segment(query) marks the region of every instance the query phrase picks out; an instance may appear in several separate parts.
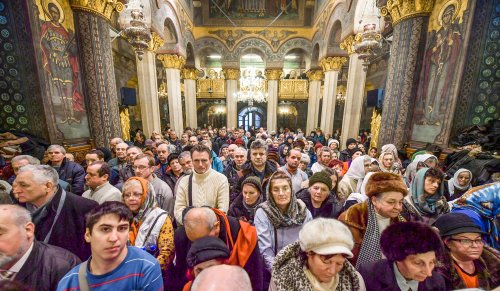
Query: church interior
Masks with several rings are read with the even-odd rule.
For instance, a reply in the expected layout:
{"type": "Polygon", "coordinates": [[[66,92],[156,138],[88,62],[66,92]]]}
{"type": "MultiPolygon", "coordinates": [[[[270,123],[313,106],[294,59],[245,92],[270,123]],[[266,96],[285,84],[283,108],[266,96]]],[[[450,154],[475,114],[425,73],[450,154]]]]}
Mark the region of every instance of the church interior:
{"type": "Polygon", "coordinates": [[[287,129],[309,133],[319,127],[325,134],[341,133],[340,145],[364,131],[370,132],[373,146],[392,143],[399,147],[420,148],[430,144],[446,151],[464,145],[473,140],[495,132],[497,137],[490,147],[498,149],[500,78],[500,0],[315,0],[202,0],[0,0],[0,132],[20,133],[53,144],[61,144],[77,154],[98,146],[107,146],[112,137],[121,137],[130,141],[130,132],[139,128],[148,136],[169,127],[180,135],[185,128],[265,128],[269,133],[287,129]]]}

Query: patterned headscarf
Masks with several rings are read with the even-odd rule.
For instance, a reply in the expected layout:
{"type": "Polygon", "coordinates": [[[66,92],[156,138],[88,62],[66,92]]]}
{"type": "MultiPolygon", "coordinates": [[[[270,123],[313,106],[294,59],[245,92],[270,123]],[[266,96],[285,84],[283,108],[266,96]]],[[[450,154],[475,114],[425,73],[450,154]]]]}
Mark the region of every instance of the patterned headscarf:
{"type": "Polygon", "coordinates": [[[156,195],[152,186],[148,181],[142,178],[138,177],[130,177],[125,183],[125,184],[132,180],[136,180],[141,184],[143,192],[141,199],[141,205],[137,213],[134,213],[134,215],[130,230],[129,237],[131,244],[134,245],[138,232],[143,220],[153,209],[153,208],[157,206],[155,198],[156,195]]]}
{"type": "Polygon", "coordinates": [[[414,205],[418,210],[421,213],[425,216],[435,216],[449,211],[448,203],[441,203],[443,199],[443,188],[442,183],[436,191],[434,195],[430,196],[426,195],[424,190],[425,178],[425,174],[430,168],[421,168],[416,174],[415,178],[412,183],[410,188],[411,194],[411,198],[414,205]]]}
{"type": "Polygon", "coordinates": [[[262,208],[275,228],[287,227],[291,226],[302,225],[307,215],[307,207],[302,201],[297,199],[291,190],[291,196],[289,205],[287,211],[283,214],[278,207],[271,192],[270,186],[272,183],[273,177],[278,173],[282,173],[278,171],[273,174],[270,178],[267,186],[267,190],[268,200],[259,205],[260,208],[262,208]]]}

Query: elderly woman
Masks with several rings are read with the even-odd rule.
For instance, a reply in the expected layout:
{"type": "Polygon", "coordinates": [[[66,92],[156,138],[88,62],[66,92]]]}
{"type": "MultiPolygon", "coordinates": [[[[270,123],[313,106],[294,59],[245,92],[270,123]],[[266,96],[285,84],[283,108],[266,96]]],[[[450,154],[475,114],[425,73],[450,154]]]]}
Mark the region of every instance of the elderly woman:
{"type": "Polygon", "coordinates": [[[157,206],[154,190],[151,184],[142,178],[136,177],[131,177],[123,184],[123,199],[125,204],[132,212],[134,216],[129,235],[129,241],[131,245],[142,248],[149,253],[156,257],[160,264],[162,270],[167,270],[174,257],[174,232],[172,222],[167,212],[157,206]]]}
{"type": "Polygon", "coordinates": [[[366,155],[353,159],[348,170],[339,183],[338,188],[338,193],[339,197],[343,203],[351,193],[356,192],[360,192],[360,188],[364,178],[367,173],[375,170],[375,167],[371,164],[377,161],[376,160],[366,155]]]}
{"type": "MultiPolygon", "coordinates": [[[[309,180],[309,187],[296,193],[297,198],[303,201],[308,209],[311,213],[313,218],[321,217],[328,218],[336,218],[340,215],[342,208],[342,204],[339,203],[335,193],[332,193],[332,179],[324,170],[313,174],[309,180]]],[[[335,172],[332,169],[334,177],[337,177],[335,172]]]]}
{"type": "Polygon", "coordinates": [[[373,173],[366,184],[366,194],[368,198],[365,202],[356,204],[340,215],[339,220],[343,221],[350,229],[353,234],[355,245],[353,251],[354,256],[350,259],[357,267],[363,263],[365,263],[378,260],[382,258],[380,247],[380,235],[385,228],[394,223],[406,220],[400,214],[402,210],[403,201],[408,191],[406,186],[401,176],[391,173],[373,173]]]}
{"type": "Polygon", "coordinates": [[[431,154],[420,154],[416,156],[415,156],[413,160],[408,166],[406,169],[404,177],[407,184],[410,185],[412,182],[415,176],[418,171],[419,170],[424,167],[431,168],[436,168],[438,164],[438,160],[437,157],[431,154]]]}
{"type": "Polygon", "coordinates": [[[442,262],[438,270],[445,279],[447,290],[453,290],[471,288],[480,288],[486,290],[490,290],[500,285],[500,255],[496,251],[485,245],[485,242],[481,236],[485,234],[481,229],[473,220],[466,215],[461,213],[449,213],[441,216],[435,221],[434,226],[438,228],[441,237],[446,247],[442,262]]]}
{"type": "Polygon", "coordinates": [[[269,290],[298,290],[302,291],[331,290],[366,290],[363,279],[346,258],[352,257],[353,240],[352,235],[347,227],[340,222],[334,219],[319,218],[306,223],[299,234],[299,241],[289,245],[279,253],[273,266],[272,278],[269,290]]]}
{"type": "Polygon", "coordinates": [[[253,224],[255,213],[258,207],[265,199],[264,194],[262,194],[262,186],[260,180],[257,176],[250,176],[243,180],[242,185],[242,191],[235,199],[230,206],[228,215],[253,224]]]}
{"type": "Polygon", "coordinates": [[[389,290],[400,291],[398,290],[431,291],[446,290],[444,280],[441,275],[434,270],[437,260],[442,251],[442,243],[436,232],[430,226],[415,222],[407,222],[390,225],[382,234],[380,240],[381,249],[386,259],[383,259],[363,264],[358,269],[364,279],[367,290],[389,290]]]}
{"type": "Polygon", "coordinates": [[[454,175],[450,180],[444,182],[444,195],[448,201],[452,201],[459,198],[466,192],[471,188],[471,182],[473,177],[472,172],[466,169],[460,168],[454,175]]]}
{"type": "Polygon", "coordinates": [[[443,186],[442,182],[443,178],[443,174],[439,170],[426,168],[421,168],[416,174],[415,178],[412,183],[410,189],[410,195],[406,197],[404,206],[405,210],[405,219],[412,221],[420,221],[427,224],[431,224],[441,215],[450,211],[449,206],[443,193],[443,186]]]}
{"type": "Polygon", "coordinates": [[[271,272],[273,262],[279,251],[287,245],[296,241],[300,230],[303,224],[312,219],[311,214],[303,202],[299,200],[292,193],[292,183],[289,177],[283,172],[276,172],[270,178],[267,192],[268,200],[260,205],[256,212],[254,221],[258,236],[258,246],[263,257],[266,269],[271,272]]]}
{"type": "Polygon", "coordinates": [[[394,173],[400,175],[401,175],[401,169],[398,163],[396,163],[396,160],[393,153],[391,152],[382,152],[379,157],[379,162],[380,168],[382,172],[387,172],[394,173]]]}

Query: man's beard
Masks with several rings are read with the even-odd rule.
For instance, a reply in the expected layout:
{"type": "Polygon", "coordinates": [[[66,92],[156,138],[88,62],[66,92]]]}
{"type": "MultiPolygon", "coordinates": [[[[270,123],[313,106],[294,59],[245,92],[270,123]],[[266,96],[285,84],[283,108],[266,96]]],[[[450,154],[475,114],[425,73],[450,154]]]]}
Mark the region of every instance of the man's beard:
{"type": "Polygon", "coordinates": [[[185,174],[189,175],[193,173],[193,169],[187,169],[183,171],[185,174]]]}
{"type": "Polygon", "coordinates": [[[4,268],[2,267],[13,262],[16,260],[16,256],[7,256],[3,254],[0,253],[0,268],[4,268]]]}

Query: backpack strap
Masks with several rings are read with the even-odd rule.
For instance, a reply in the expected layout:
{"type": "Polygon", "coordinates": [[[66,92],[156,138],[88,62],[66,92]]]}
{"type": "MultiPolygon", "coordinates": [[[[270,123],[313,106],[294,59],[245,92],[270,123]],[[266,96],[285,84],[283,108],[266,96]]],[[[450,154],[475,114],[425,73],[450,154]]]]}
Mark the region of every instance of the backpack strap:
{"type": "Polygon", "coordinates": [[[166,212],[163,212],[159,214],[155,219],[146,236],[144,240],[144,243],[146,243],[153,229],[158,221],[160,217],[167,214],[166,212]]]}
{"type": "Polygon", "coordinates": [[[193,181],[193,174],[190,174],[188,181],[188,207],[191,207],[192,205],[192,191],[193,185],[192,187],[193,181]]]}
{"type": "Polygon", "coordinates": [[[88,291],[90,290],[89,287],[86,277],[86,272],[88,261],[88,260],[81,263],[79,268],[78,275],[79,286],[79,290],[84,291],[88,291]]]}

